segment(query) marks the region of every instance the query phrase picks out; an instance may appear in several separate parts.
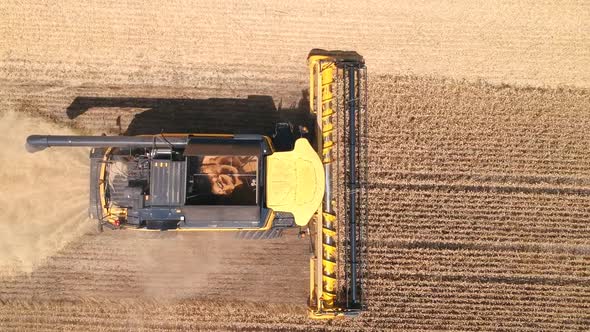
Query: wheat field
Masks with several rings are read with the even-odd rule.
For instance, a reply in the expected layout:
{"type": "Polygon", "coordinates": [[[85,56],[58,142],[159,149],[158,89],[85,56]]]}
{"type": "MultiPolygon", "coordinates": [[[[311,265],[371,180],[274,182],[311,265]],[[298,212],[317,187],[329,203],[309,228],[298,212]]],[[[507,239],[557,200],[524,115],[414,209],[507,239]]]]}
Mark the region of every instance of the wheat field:
{"type": "Polygon", "coordinates": [[[72,1],[3,1],[0,5],[0,113],[15,113],[24,120],[16,127],[3,120],[2,140],[11,146],[0,150],[0,164],[28,166],[3,168],[0,198],[6,207],[0,214],[3,241],[0,245],[0,331],[57,331],[292,330],[296,331],[385,330],[431,330],[584,331],[590,329],[590,169],[590,100],[588,6],[585,2],[494,1],[478,4],[463,0],[433,5],[426,2],[339,1],[324,9],[311,0],[294,3],[255,2],[173,1],[164,6],[152,1],[99,1],[88,5],[72,1]],[[309,243],[290,231],[283,238],[261,242],[241,241],[221,235],[140,233],[109,231],[98,235],[87,229],[68,233],[75,213],[84,225],[85,165],[77,153],[69,158],[55,150],[30,159],[19,148],[18,140],[37,131],[107,134],[156,132],[170,123],[180,130],[269,133],[278,119],[298,119],[307,86],[306,53],[313,47],[353,49],[366,56],[369,78],[369,201],[366,312],[353,320],[315,321],[306,318],[309,243]],[[62,164],[72,186],[66,191],[72,207],[63,208],[64,176],[52,180],[62,164]],[[40,200],[55,212],[50,215],[26,207],[40,200]],[[45,169],[43,182],[35,169],[45,169]]]}

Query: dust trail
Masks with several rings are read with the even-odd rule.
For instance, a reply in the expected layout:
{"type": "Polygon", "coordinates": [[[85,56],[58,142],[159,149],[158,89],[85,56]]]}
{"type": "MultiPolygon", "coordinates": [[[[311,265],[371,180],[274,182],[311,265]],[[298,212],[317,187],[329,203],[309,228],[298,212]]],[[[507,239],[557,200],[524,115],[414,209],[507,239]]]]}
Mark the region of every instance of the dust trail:
{"type": "Polygon", "coordinates": [[[88,181],[87,149],[47,150],[32,154],[25,151],[24,144],[26,137],[31,134],[73,134],[72,130],[56,124],[33,118],[21,113],[7,112],[0,114],[0,183],[0,275],[11,275],[31,272],[48,257],[85,232],[91,229],[92,224],[86,220],[88,181]]]}
{"type": "Polygon", "coordinates": [[[206,233],[199,234],[189,233],[161,232],[163,233],[148,233],[144,239],[145,249],[138,253],[139,265],[144,295],[150,298],[156,298],[160,301],[166,301],[201,297],[210,295],[211,288],[218,289],[218,283],[216,279],[220,274],[227,273],[232,269],[231,263],[224,261],[229,257],[234,256],[242,250],[243,242],[235,238],[234,234],[206,233]]]}

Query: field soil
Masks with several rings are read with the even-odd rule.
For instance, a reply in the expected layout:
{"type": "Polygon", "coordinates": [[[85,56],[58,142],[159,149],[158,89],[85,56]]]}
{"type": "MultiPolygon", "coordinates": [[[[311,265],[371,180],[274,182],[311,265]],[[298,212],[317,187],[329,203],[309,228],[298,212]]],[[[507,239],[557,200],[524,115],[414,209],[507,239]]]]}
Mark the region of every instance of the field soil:
{"type": "Polygon", "coordinates": [[[479,5],[465,0],[437,6],[419,2],[339,2],[326,7],[307,1],[279,5],[274,2],[203,2],[173,1],[164,6],[155,2],[97,2],[91,5],[74,2],[3,1],[0,5],[0,137],[6,146],[0,150],[0,241],[0,331],[86,330],[90,331],[207,330],[505,330],[518,331],[590,329],[590,123],[590,35],[584,27],[590,12],[586,2],[487,2],[479,5]],[[24,137],[36,133],[138,134],[171,131],[269,133],[278,119],[302,119],[307,84],[306,53],[313,47],[355,49],[366,57],[369,70],[369,203],[366,312],[352,320],[312,321],[306,317],[309,243],[289,231],[283,238],[266,241],[241,241],[225,235],[107,231],[98,236],[85,216],[87,169],[86,150],[51,150],[32,155],[24,154],[24,137]]]}

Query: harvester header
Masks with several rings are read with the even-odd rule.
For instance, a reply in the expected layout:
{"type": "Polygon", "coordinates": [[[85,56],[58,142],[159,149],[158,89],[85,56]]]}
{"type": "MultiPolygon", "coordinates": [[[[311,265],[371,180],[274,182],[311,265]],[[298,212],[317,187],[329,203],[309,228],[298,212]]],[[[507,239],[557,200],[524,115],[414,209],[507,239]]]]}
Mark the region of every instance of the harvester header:
{"type": "Polygon", "coordinates": [[[338,51],[327,51],[314,49],[308,55],[310,110],[316,114],[317,150],[324,166],[325,182],[325,192],[323,202],[311,226],[313,254],[310,260],[310,296],[309,300],[310,318],[331,318],[337,316],[358,314],[364,307],[365,239],[364,229],[368,212],[367,177],[368,153],[367,80],[366,68],[363,57],[356,52],[338,51]]]}

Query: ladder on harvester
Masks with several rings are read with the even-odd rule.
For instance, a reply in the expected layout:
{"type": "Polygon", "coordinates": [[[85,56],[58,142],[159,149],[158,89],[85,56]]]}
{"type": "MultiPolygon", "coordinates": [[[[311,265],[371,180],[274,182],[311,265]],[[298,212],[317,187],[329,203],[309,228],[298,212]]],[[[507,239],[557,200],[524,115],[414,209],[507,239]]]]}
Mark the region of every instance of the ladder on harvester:
{"type": "Polygon", "coordinates": [[[310,287],[309,312],[311,318],[330,318],[347,315],[355,315],[364,309],[364,286],[366,282],[366,250],[365,229],[368,212],[368,195],[366,185],[368,181],[368,146],[367,75],[363,57],[355,52],[314,50],[309,53],[310,86],[309,91],[310,109],[316,116],[316,148],[324,165],[325,179],[325,192],[323,202],[310,226],[312,249],[312,256],[310,260],[310,287]]]}

